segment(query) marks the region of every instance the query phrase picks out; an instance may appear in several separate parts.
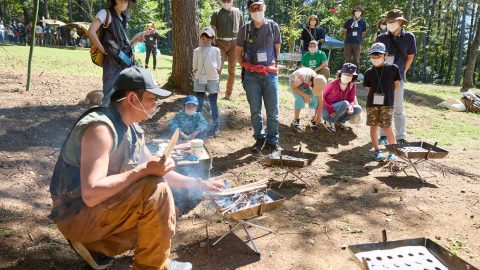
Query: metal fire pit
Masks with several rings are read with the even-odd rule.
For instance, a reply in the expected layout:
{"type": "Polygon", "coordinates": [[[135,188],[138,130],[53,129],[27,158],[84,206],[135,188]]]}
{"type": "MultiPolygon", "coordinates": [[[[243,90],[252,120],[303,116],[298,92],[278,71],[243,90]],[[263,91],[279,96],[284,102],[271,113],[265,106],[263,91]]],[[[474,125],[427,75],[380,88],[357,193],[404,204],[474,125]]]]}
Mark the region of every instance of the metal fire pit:
{"type": "Polygon", "coordinates": [[[479,270],[428,238],[420,238],[391,241],[386,241],[386,232],[383,230],[384,238],[384,242],[353,245],[348,247],[355,259],[362,269],[367,270],[385,269],[390,270],[406,270],[410,269],[415,270],[479,270]]]}
{"type": "Polygon", "coordinates": [[[245,231],[256,253],[260,254],[255,242],[247,226],[255,227],[271,233],[276,233],[274,230],[252,223],[251,220],[260,217],[263,213],[271,211],[281,206],[285,202],[285,198],[275,191],[268,189],[258,190],[252,189],[252,190],[224,196],[217,196],[209,198],[219,213],[220,213],[226,218],[236,221],[236,224],[230,227],[228,231],[211,245],[214,246],[241,224],[245,231]],[[256,193],[261,192],[266,196],[259,200],[254,200],[249,197],[248,200],[248,205],[237,205],[238,198],[248,193],[256,193]],[[229,203],[224,203],[226,199],[229,203]],[[232,208],[229,204],[234,206],[232,208]]]}
{"type": "Polygon", "coordinates": [[[413,167],[420,179],[424,182],[425,181],[420,174],[416,166],[421,162],[426,161],[430,159],[441,159],[447,156],[449,152],[441,148],[437,147],[437,142],[433,145],[429,144],[425,142],[412,142],[404,144],[392,144],[386,145],[386,149],[390,152],[395,154],[396,156],[405,161],[409,163],[409,165],[400,169],[407,175],[408,175],[405,170],[408,168],[413,167]]]}
{"type": "Polygon", "coordinates": [[[278,166],[284,168],[286,171],[283,173],[279,174],[279,176],[284,176],[280,183],[279,187],[280,189],[289,174],[293,176],[297,179],[301,181],[307,186],[310,185],[293,171],[295,170],[299,170],[299,168],[303,168],[311,165],[314,160],[318,157],[318,154],[309,153],[301,152],[301,148],[299,151],[295,151],[283,150],[273,153],[269,155],[264,158],[263,163],[268,166],[278,166]]]}

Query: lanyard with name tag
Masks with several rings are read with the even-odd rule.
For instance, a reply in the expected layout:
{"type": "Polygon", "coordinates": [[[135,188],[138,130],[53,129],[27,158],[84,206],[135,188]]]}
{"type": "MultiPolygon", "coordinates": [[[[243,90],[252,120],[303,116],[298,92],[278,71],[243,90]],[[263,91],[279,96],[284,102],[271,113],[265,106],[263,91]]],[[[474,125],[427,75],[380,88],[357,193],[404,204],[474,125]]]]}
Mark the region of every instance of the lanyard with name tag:
{"type": "Polygon", "coordinates": [[[381,79],[383,75],[384,67],[383,65],[382,70],[380,76],[379,76],[376,67],[375,69],[375,73],[378,80],[378,83],[376,91],[380,88],[381,92],[382,93],[375,93],[374,91],[373,98],[373,104],[376,105],[384,105],[385,97],[381,83],[381,79]]]}
{"type": "Polygon", "coordinates": [[[394,64],[395,55],[387,55],[385,58],[385,63],[390,64],[390,65],[394,64]]]}
{"type": "Polygon", "coordinates": [[[262,62],[267,62],[268,58],[267,59],[267,54],[265,50],[258,50],[257,53],[257,60],[259,63],[262,62]]]}
{"type": "Polygon", "coordinates": [[[376,105],[384,105],[384,100],[385,96],[384,94],[380,94],[374,93],[373,100],[373,104],[376,105]]]}
{"type": "Polygon", "coordinates": [[[352,34],[353,38],[354,37],[358,36],[358,32],[357,31],[353,31],[352,34]]]}

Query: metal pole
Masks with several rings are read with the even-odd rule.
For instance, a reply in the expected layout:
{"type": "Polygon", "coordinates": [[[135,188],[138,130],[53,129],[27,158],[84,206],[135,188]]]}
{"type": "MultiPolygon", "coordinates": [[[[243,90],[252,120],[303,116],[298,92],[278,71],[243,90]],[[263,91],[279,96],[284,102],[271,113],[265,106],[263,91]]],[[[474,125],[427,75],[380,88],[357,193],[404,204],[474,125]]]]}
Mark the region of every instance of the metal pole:
{"type": "Polygon", "coordinates": [[[38,19],[39,1],[40,0],[36,0],[34,3],[34,19],[32,23],[31,37],[31,41],[29,54],[28,67],[27,83],[26,90],[28,92],[30,88],[31,78],[32,64],[33,50],[35,43],[35,27],[38,19]]]}

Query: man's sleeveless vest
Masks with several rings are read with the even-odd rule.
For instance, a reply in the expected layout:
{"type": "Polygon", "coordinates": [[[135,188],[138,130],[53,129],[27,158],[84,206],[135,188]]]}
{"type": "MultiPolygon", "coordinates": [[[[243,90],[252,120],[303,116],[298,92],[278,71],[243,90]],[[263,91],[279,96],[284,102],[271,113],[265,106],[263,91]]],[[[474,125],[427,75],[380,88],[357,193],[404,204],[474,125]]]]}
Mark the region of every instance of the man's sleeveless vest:
{"type": "Polygon", "coordinates": [[[103,124],[109,127],[113,136],[114,144],[110,153],[108,169],[107,175],[117,174],[131,169],[143,161],[144,145],[144,131],[136,124],[126,127],[118,111],[114,106],[103,108],[98,107],[91,109],[81,116],[71,131],[63,145],[51,179],[50,192],[54,203],[50,218],[55,221],[74,215],[80,211],[82,207],[86,207],[81,197],[80,174],[81,144],[82,137],[86,128],[94,124],[103,124]]]}

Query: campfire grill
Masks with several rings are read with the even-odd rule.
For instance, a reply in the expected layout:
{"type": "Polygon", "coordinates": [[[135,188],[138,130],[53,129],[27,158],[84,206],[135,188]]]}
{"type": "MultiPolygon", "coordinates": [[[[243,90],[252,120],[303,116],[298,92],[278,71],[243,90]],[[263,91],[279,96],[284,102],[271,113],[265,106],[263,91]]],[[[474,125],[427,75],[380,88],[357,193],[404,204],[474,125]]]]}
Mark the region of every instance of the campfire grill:
{"type": "Polygon", "coordinates": [[[448,151],[437,147],[437,142],[433,145],[427,143],[422,141],[423,142],[412,142],[404,144],[392,144],[386,145],[386,149],[390,152],[395,154],[396,156],[405,161],[408,162],[408,166],[401,168],[402,171],[407,175],[408,175],[405,170],[408,168],[412,167],[423,182],[425,181],[420,174],[416,166],[420,163],[427,160],[432,159],[442,159],[448,155],[448,151]]]}
{"type": "Polygon", "coordinates": [[[281,187],[289,174],[290,174],[307,185],[309,184],[305,181],[294,172],[296,169],[294,168],[303,168],[311,165],[313,161],[317,158],[317,154],[301,152],[301,148],[299,151],[280,150],[279,152],[275,152],[269,155],[264,158],[264,164],[268,166],[278,166],[284,168],[286,171],[278,175],[283,177],[278,188],[282,188],[281,187]]]}
{"type": "MultiPolygon", "coordinates": [[[[263,215],[263,213],[271,211],[283,205],[285,198],[277,192],[266,188],[266,187],[263,183],[259,185],[255,186],[244,185],[247,188],[237,187],[236,190],[244,190],[241,192],[236,192],[227,195],[213,196],[210,198],[212,203],[220,214],[221,213],[225,218],[236,221],[236,223],[223,235],[212,244],[213,247],[237,227],[241,225],[245,231],[256,253],[260,253],[252,236],[247,226],[255,227],[270,233],[277,233],[273,230],[253,223],[250,221],[263,215]]],[[[228,191],[224,193],[229,193],[228,191]]]]}
{"type": "Polygon", "coordinates": [[[365,270],[387,269],[409,270],[407,269],[418,270],[479,270],[428,238],[419,238],[391,241],[386,241],[386,233],[384,229],[383,234],[384,242],[353,245],[348,247],[358,264],[365,270]]]}

